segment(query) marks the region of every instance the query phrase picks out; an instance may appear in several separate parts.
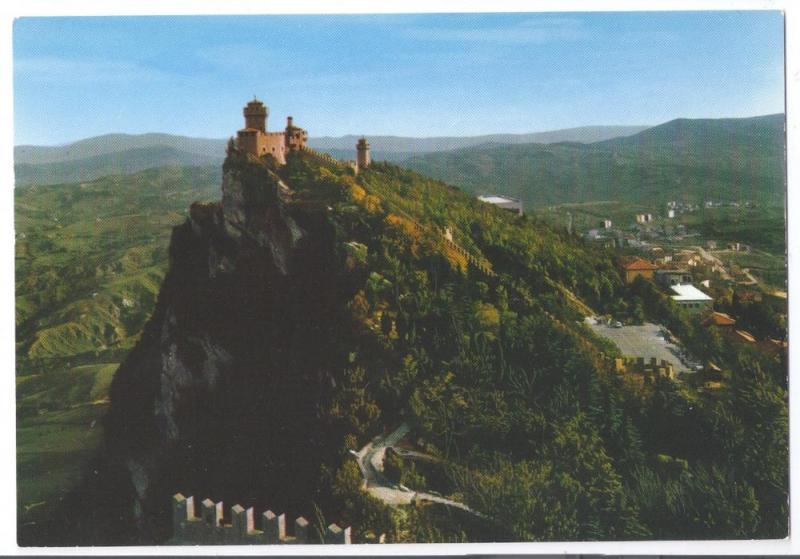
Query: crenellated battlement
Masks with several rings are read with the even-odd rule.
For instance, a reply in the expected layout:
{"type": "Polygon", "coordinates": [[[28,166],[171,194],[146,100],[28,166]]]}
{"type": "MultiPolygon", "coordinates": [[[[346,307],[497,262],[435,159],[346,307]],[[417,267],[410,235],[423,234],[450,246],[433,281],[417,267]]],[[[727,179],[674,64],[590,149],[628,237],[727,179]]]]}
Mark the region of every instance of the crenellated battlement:
{"type": "MultiPolygon", "coordinates": [[[[270,509],[261,514],[260,529],[256,528],[253,508],[245,508],[236,503],[230,510],[230,523],[225,523],[223,503],[206,498],[200,503],[200,517],[196,516],[194,497],[176,493],[172,499],[173,523],[173,536],[167,543],[174,545],[227,545],[250,544],[313,544],[318,542],[310,538],[308,521],[303,517],[299,517],[294,521],[293,535],[287,534],[285,514],[276,515],[270,509]]],[[[331,524],[327,527],[324,544],[351,544],[351,527],[342,528],[335,524],[331,524]]]]}
{"type": "Polygon", "coordinates": [[[303,152],[309,155],[313,158],[320,164],[331,167],[336,170],[342,169],[346,164],[327,153],[318,151],[306,145],[301,148],[303,152]]]}

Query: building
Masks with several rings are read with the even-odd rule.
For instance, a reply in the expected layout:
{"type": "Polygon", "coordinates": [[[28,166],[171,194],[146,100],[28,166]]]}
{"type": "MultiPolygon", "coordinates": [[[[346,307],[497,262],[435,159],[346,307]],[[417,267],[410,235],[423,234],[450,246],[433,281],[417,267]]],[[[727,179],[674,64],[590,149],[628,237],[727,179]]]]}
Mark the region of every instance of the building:
{"type": "Polygon", "coordinates": [[[243,108],[245,127],[237,132],[237,146],[242,151],[258,157],[270,155],[275,159],[277,163],[282,165],[286,163],[286,156],[289,151],[300,150],[304,148],[307,140],[307,132],[299,127],[294,126],[292,117],[288,117],[286,130],[279,132],[269,132],[267,128],[268,108],[260,101],[255,98],[243,108]]]}
{"type": "Polygon", "coordinates": [[[749,344],[756,344],[757,340],[752,334],[744,330],[734,329],[732,335],[733,339],[742,343],[749,344]]]}
{"type": "Polygon", "coordinates": [[[726,330],[732,329],[736,322],[736,320],[728,314],[716,311],[711,311],[703,320],[701,324],[707,327],[714,326],[721,329],[726,330]]]}
{"type": "Polygon", "coordinates": [[[663,286],[668,287],[674,285],[692,283],[693,279],[692,275],[687,270],[674,268],[670,269],[659,269],[655,271],[655,278],[656,282],[663,286]]]}
{"type": "Polygon", "coordinates": [[[648,213],[643,213],[645,214],[637,214],[636,217],[636,222],[639,224],[647,223],[652,222],[653,219],[652,214],[648,213]]]}
{"type": "Polygon", "coordinates": [[[367,168],[371,164],[370,151],[370,146],[365,137],[361,137],[356,144],[356,173],[360,172],[367,168]]]}
{"type": "Polygon", "coordinates": [[[608,229],[612,228],[612,220],[608,219],[604,219],[602,222],[602,226],[604,229],[608,229]]]}
{"type": "Polygon", "coordinates": [[[694,251],[688,250],[684,250],[678,252],[673,255],[672,262],[678,265],[690,267],[695,267],[702,264],[702,257],[694,251]]]}
{"type": "Polygon", "coordinates": [[[496,206],[502,209],[516,213],[521,216],[523,215],[523,205],[521,200],[505,196],[497,195],[485,195],[477,197],[479,200],[496,206]]]}
{"type": "Polygon", "coordinates": [[[786,355],[788,351],[788,343],[784,340],[769,338],[758,344],[759,349],[764,353],[770,356],[786,355]]]}
{"type": "Polygon", "coordinates": [[[675,295],[671,296],[672,300],[676,302],[679,306],[693,313],[699,313],[711,310],[713,299],[709,296],[691,284],[677,284],[669,287],[675,295]]]}
{"type": "Polygon", "coordinates": [[[625,283],[632,283],[636,278],[641,276],[646,279],[653,279],[654,272],[658,267],[648,261],[638,257],[634,257],[620,260],[618,266],[620,274],[625,283]]]}

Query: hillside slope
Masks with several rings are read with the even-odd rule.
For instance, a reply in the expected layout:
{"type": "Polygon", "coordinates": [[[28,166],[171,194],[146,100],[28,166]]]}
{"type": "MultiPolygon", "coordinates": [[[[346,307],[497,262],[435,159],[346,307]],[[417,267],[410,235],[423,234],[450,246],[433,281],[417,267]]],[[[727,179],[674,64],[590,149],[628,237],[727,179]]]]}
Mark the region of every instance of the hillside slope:
{"type": "Polygon", "coordinates": [[[608,140],[587,145],[574,143],[512,145],[506,146],[491,145],[414,157],[403,162],[404,166],[455,184],[474,194],[501,193],[521,198],[528,207],[539,207],[567,202],[624,201],[646,205],[654,209],[670,199],[698,203],[707,200],[751,200],[760,204],[781,205],[784,199],[785,174],[783,114],[744,119],[698,120],[680,119],[657,126],[627,137],[608,140]]]}
{"type": "MultiPolygon", "coordinates": [[[[443,541],[558,540],[719,537],[780,537],[786,534],[786,396],[757,365],[738,366],[730,391],[707,401],[664,378],[644,385],[613,372],[610,359],[619,350],[594,336],[581,319],[587,306],[601,313],[628,303],[670,316],[669,299],[644,284],[623,286],[608,254],[528,218],[518,218],[482,203],[450,186],[388,164],[376,164],[356,178],[347,167],[309,153],[294,154],[283,168],[233,152],[224,164],[222,201],[192,205],[188,219],[172,231],[169,269],[141,338],[114,376],[104,449],[81,490],[68,497],[48,528],[38,524],[36,533],[58,543],[150,543],[164,541],[171,534],[170,497],[176,491],[313,518],[314,530],[330,522],[352,526],[355,542],[373,541],[383,532],[390,541],[443,541]],[[427,464],[386,458],[384,473],[400,484],[441,494],[481,513],[479,522],[440,506],[392,508],[363,491],[361,472],[350,451],[403,423],[412,429],[405,443],[429,458],[427,464]]],[[[688,319],[677,313],[671,320],[688,335],[688,319]]]]}
{"type": "Polygon", "coordinates": [[[169,166],[175,167],[217,165],[223,160],[221,155],[207,155],[189,152],[166,146],[151,146],[99,154],[83,158],[71,158],[66,160],[35,164],[18,163],[14,165],[16,186],[43,185],[81,181],[89,181],[106,176],[135,173],[146,169],[169,166]]]}

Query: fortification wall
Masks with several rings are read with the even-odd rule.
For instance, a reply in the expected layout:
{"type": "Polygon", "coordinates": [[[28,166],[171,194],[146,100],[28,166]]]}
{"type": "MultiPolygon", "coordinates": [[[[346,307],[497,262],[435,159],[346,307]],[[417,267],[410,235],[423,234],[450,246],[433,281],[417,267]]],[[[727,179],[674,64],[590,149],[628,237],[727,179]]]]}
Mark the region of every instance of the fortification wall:
{"type": "MultiPolygon", "coordinates": [[[[177,493],[172,497],[173,523],[173,535],[167,544],[174,545],[227,545],[250,544],[310,544],[319,543],[310,533],[309,522],[303,517],[298,517],[294,522],[292,535],[287,534],[286,519],[284,514],[277,515],[268,509],[261,516],[260,529],[256,528],[253,507],[246,509],[237,503],[230,510],[230,523],[225,522],[223,503],[205,499],[200,503],[200,517],[196,517],[194,498],[177,493]]],[[[351,544],[351,527],[343,528],[331,523],[326,529],[325,544],[351,544]]]]}
{"type": "Polygon", "coordinates": [[[319,163],[330,168],[337,170],[341,169],[345,165],[342,162],[326,153],[318,151],[304,144],[302,151],[310,155],[319,163]]]}

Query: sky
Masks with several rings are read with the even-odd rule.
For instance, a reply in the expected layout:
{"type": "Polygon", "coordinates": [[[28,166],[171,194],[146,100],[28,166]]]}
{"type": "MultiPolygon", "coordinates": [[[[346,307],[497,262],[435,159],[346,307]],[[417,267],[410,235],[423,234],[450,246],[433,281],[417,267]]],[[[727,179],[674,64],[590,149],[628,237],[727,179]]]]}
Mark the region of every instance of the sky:
{"type": "Polygon", "coordinates": [[[282,129],[289,114],[314,137],[352,134],[414,136],[463,136],[505,132],[523,133],[591,125],[653,125],[676,118],[742,117],[784,112],[783,15],[778,11],[706,11],[698,12],[653,12],[276,16],[28,17],[15,20],[13,30],[15,144],[55,145],[112,132],[136,133],[157,132],[223,139],[242,126],[241,107],[255,95],[270,107],[270,129],[282,129]]]}

